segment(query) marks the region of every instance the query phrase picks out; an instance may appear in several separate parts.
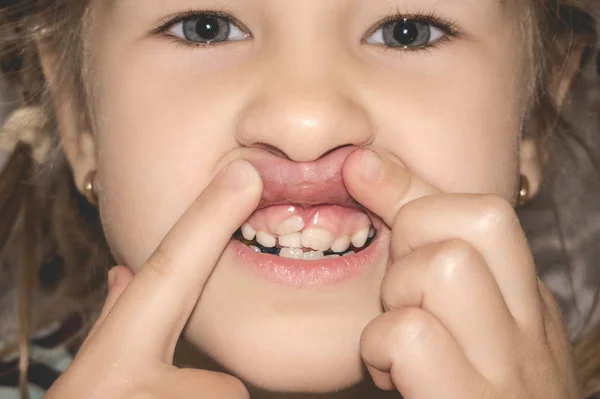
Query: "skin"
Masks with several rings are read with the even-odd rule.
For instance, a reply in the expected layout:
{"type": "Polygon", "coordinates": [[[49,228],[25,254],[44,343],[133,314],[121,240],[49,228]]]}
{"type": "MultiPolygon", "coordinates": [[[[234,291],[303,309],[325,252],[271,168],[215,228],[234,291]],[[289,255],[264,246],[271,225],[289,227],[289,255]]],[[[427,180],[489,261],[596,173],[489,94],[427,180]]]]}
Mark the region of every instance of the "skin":
{"type": "MultiPolygon", "coordinates": [[[[237,380],[218,374],[173,368],[173,352],[180,333],[248,385],[271,391],[333,392],[359,383],[369,374],[378,387],[409,398],[577,398],[577,390],[568,345],[557,308],[547,290],[537,281],[531,255],[513,210],[520,168],[520,132],[528,94],[530,66],[526,33],[515,29],[523,9],[493,1],[389,1],[346,0],[287,2],[274,0],[228,1],[225,6],[252,31],[251,39],[202,49],[178,46],[171,39],[147,34],[160,19],[187,9],[219,9],[220,2],[205,0],[146,1],[120,0],[113,2],[92,1],[86,38],[86,59],[93,128],[76,127],[77,110],[67,90],[58,90],[52,49],[40,46],[48,79],[60,108],[59,123],[65,151],[80,187],[89,170],[98,170],[96,185],[105,232],[118,261],[129,268],[117,268],[111,275],[111,289],[102,317],[77,359],[48,394],[50,398],[78,396],[121,398],[152,393],[152,397],[192,397],[199,392],[212,392],[207,397],[242,398],[248,394],[237,380]],[[384,222],[389,244],[384,246],[383,260],[360,278],[330,289],[296,290],[271,284],[235,266],[233,258],[222,252],[232,234],[254,210],[262,192],[260,178],[244,158],[269,152],[293,162],[310,163],[342,145],[357,147],[340,172],[351,195],[384,222]],[[366,32],[396,8],[413,13],[429,11],[456,22],[463,35],[427,52],[388,51],[360,42],[366,32]],[[238,180],[236,190],[227,189],[227,166],[246,169],[246,187],[238,180]]],[[[521,171],[538,187],[539,171],[529,165],[521,171]]]]}

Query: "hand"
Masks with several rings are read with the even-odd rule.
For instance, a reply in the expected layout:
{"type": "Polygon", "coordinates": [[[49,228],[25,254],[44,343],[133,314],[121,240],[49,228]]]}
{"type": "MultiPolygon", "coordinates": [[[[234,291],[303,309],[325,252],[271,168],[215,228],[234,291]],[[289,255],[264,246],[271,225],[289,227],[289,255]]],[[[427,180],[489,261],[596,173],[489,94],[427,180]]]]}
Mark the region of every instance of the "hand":
{"type": "Polygon", "coordinates": [[[200,370],[178,369],[172,365],[175,347],[181,333],[202,292],[206,282],[233,233],[256,208],[261,196],[262,184],[257,172],[248,162],[236,161],[218,175],[175,225],[135,277],[124,268],[116,268],[110,275],[111,289],[101,316],[72,364],[46,395],[46,399],[83,398],[115,399],[144,398],[185,398],[196,397],[237,399],[250,397],[242,382],[228,375],[200,370]]]}
{"type": "Polygon", "coordinates": [[[367,150],[360,150],[350,156],[344,167],[344,181],[354,198],[383,219],[391,230],[389,267],[382,285],[382,301],[386,312],[366,326],[361,341],[361,354],[376,384],[384,390],[396,389],[407,399],[521,398],[526,399],[579,398],[569,343],[562,323],[559,309],[549,292],[537,278],[534,264],[526,239],[510,203],[496,196],[446,194],[422,181],[400,166],[367,150]]]}

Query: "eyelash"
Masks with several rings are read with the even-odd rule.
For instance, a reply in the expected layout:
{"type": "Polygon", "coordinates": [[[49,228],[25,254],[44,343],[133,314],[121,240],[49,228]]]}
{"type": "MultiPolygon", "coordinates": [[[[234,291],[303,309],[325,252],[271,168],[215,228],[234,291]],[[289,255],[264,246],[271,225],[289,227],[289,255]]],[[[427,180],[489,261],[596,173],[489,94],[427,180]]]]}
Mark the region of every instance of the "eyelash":
{"type": "Polygon", "coordinates": [[[190,10],[178,13],[167,18],[158,23],[156,27],[151,31],[151,35],[162,35],[175,42],[175,44],[188,48],[196,49],[225,44],[221,42],[209,43],[199,43],[183,40],[180,39],[172,35],[164,35],[167,31],[177,24],[191,18],[197,18],[205,16],[215,16],[220,17],[237,26],[250,37],[252,37],[245,25],[230,13],[222,11],[203,11],[190,10]]]}
{"type": "MultiPolygon", "coordinates": [[[[430,44],[414,47],[395,47],[383,45],[378,46],[387,51],[419,52],[424,51],[429,52],[436,49],[441,45],[447,43],[451,40],[459,38],[462,36],[457,24],[438,16],[432,12],[404,13],[397,11],[390,14],[373,27],[369,29],[365,36],[368,37],[386,25],[398,22],[404,19],[424,24],[427,24],[439,29],[445,33],[444,37],[430,44]]],[[[188,10],[174,15],[158,23],[157,27],[151,31],[152,35],[162,35],[184,47],[196,49],[225,44],[223,42],[209,43],[197,43],[180,39],[172,35],[165,35],[163,34],[177,24],[191,18],[197,18],[208,15],[215,16],[223,18],[239,27],[242,31],[248,34],[248,37],[252,37],[247,28],[236,18],[231,13],[222,11],[202,11],[188,10]]]]}
{"type": "Polygon", "coordinates": [[[383,45],[377,46],[386,51],[419,52],[430,52],[437,49],[442,45],[459,38],[463,35],[456,23],[441,17],[432,12],[403,13],[399,11],[395,11],[376,24],[373,28],[369,29],[365,35],[367,37],[389,24],[395,23],[404,20],[408,20],[429,25],[441,30],[445,35],[440,39],[430,44],[413,47],[395,47],[383,45]]]}

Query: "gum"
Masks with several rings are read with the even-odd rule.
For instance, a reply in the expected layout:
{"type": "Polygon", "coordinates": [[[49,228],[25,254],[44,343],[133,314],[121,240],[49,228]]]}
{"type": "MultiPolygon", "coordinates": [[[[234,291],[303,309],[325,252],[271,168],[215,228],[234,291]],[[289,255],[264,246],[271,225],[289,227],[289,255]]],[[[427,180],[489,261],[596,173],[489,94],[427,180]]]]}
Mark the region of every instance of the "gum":
{"type": "Polygon", "coordinates": [[[255,231],[264,231],[272,235],[277,236],[289,234],[294,231],[286,231],[282,229],[285,221],[288,226],[296,224],[290,221],[297,220],[297,225],[304,228],[295,231],[300,231],[312,228],[318,228],[327,230],[332,236],[337,238],[346,235],[351,236],[362,229],[369,228],[372,224],[370,218],[363,212],[359,210],[347,207],[336,205],[321,205],[308,207],[304,207],[289,205],[278,205],[268,207],[255,212],[247,221],[255,231]]]}

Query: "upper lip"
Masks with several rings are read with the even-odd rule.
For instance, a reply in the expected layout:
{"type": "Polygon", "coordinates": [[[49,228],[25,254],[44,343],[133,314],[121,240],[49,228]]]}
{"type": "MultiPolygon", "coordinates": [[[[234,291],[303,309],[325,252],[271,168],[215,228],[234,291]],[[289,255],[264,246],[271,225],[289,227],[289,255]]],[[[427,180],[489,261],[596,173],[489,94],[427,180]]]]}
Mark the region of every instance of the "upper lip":
{"type": "Polygon", "coordinates": [[[301,163],[288,160],[266,152],[248,154],[246,158],[257,170],[263,180],[263,191],[261,200],[257,209],[261,209],[274,205],[286,205],[291,204],[301,206],[328,205],[340,205],[364,210],[364,207],[351,197],[344,184],[342,174],[342,169],[346,159],[357,147],[347,146],[336,150],[312,162],[301,163]]]}

